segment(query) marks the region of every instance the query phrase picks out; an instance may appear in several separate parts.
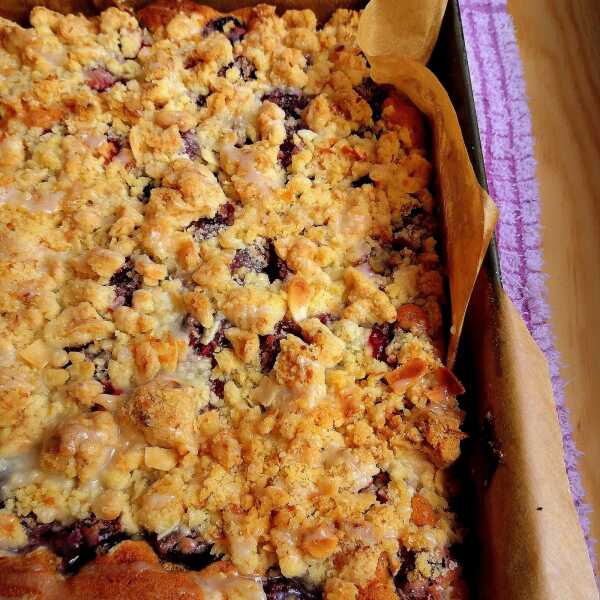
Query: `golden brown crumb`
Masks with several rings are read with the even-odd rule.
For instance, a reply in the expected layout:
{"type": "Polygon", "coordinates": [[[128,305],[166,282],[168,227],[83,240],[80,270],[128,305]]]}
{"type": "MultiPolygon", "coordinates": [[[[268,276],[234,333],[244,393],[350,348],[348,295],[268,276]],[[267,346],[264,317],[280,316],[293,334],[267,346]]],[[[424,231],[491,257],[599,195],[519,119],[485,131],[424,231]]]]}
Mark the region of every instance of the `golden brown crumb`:
{"type": "Polygon", "coordinates": [[[342,9],[320,28],[312,11],[289,11],[280,16],[266,4],[226,17],[182,0],[151,5],[136,16],[113,7],[92,19],[34,8],[28,30],[0,19],[0,309],[0,469],[7,475],[0,514],[0,547],[8,551],[36,547],[35,526],[52,523],[55,532],[93,519],[119,524],[123,536],[142,535],[167,549],[168,560],[201,547],[225,558],[195,576],[160,568],[155,554],[142,542],[124,542],[70,579],[56,574],[57,558],[43,549],[15,558],[0,594],[40,596],[44,581],[52,594],[83,598],[108,578],[106,595],[143,598],[151,588],[198,599],[206,589],[222,589],[225,598],[264,597],[257,580],[273,567],[336,600],[395,598],[393,578],[408,551],[415,559],[407,583],[430,584],[450,571],[447,549],[460,540],[461,531],[448,507],[449,490],[438,482],[460,451],[462,414],[455,399],[462,386],[444,370],[436,348],[443,324],[444,284],[437,248],[434,198],[429,191],[431,172],[422,117],[408,101],[370,80],[368,64],[355,42],[359,13],[342,9]],[[40,582],[20,575],[39,568],[40,582]]]}

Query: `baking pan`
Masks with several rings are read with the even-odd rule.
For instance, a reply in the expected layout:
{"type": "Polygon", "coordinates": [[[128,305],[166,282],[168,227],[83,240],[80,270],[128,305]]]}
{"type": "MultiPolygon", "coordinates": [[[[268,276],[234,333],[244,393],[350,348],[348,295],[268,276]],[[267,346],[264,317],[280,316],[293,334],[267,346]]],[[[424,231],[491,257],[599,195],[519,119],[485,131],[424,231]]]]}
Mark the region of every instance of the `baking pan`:
{"type": "MultiPolygon", "coordinates": [[[[469,437],[462,445],[463,454],[457,466],[459,479],[464,487],[455,509],[469,531],[463,550],[466,554],[463,561],[474,598],[490,598],[494,600],[591,599],[590,572],[583,565],[582,545],[575,532],[578,527],[570,498],[560,451],[549,443],[548,455],[553,458],[556,473],[542,472],[539,479],[533,477],[531,468],[541,464],[531,456],[531,429],[513,426],[532,413],[531,407],[523,408],[523,398],[510,389],[515,370],[510,356],[515,341],[504,320],[507,300],[503,291],[496,243],[492,240],[471,299],[459,351],[456,369],[467,390],[462,402],[466,413],[465,427],[469,437]],[[543,506],[531,509],[531,498],[525,496],[533,490],[535,499],[543,498],[543,506]],[[518,460],[504,454],[513,443],[518,460]],[[560,515],[561,524],[546,520],[553,512],[560,515]]],[[[444,86],[456,110],[468,152],[479,183],[486,190],[486,178],[466,54],[458,0],[449,0],[439,37],[430,61],[429,66],[444,86]]],[[[561,439],[557,423],[540,422],[537,448],[547,441],[554,442],[561,439]]],[[[536,408],[556,419],[550,390],[546,403],[538,402],[536,408]]],[[[10,17],[23,17],[31,3],[17,4],[10,17]]],[[[537,358],[530,363],[540,371],[546,367],[537,358]]],[[[7,4],[0,0],[0,13],[6,12],[7,4]]],[[[533,404],[538,400],[531,395],[524,400],[533,404]]],[[[87,4],[79,0],[73,0],[77,8],[87,4]]],[[[532,389],[524,385],[522,395],[532,389]]],[[[367,4],[355,0],[347,4],[367,4]]],[[[240,0],[239,5],[251,4],[240,0]]]]}
{"type": "MultiPolygon", "coordinates": [[[[483,524],[487,517],[481,509],[482,496],[490,483],[488,479],[493,476],[499,456],[490,456],[489,436],[492,425],[486,424],[490,416],[485,414],[479,401],[479,388],[486,383],[473,377],[474,364],[472,358],[477,351],[472,332],[485,324],[477,321],[469,308],[457,358],[456,370],[468,391],[460,402],[466,413],[464,428],[470,437],[462,444],[457,476],[463,485],[459,506],[456,510],[465,526],[469,529],[462,552],[466,555],[462,561],[473,597],[484,598],[491,597],[484,582],[486,570],[485,537],[483,524]]],[[[480,185],[487,191],[487,181],[469,70],[459,5],[457,0],[449,0],[438,39],[428,66],[433,71],[444,86],[455,108],[472,165],[480,185]]],[[[471,304],[484,305],[495,305],[502,288],[500,265],[495,238],[491,240],[482,267],[488,286],[478,286],[474,289],[471,304]]]]}
{"type": "MultiPolygon", "coordinates": [[[[492,238],[469,304],[455,368],[467,391],[461,402],[466,414],[465,429],[470,437],[462,443],[462,455],[458,465],[460,479],[464,487],[457,512],[470,531],[466,539],[464,564],[473,597],[493,600],[570,599],[594,600],[599,597],[567,479],[560,431],[546,360],[529,335],[523,322],[503,291],[496,240],[492,238]]],[[[467,149],[480,185],[488,189],[472,92],[458,0],[449,0],[440,35],[429,65],[446,89],[456,110],[467,149]]]]}

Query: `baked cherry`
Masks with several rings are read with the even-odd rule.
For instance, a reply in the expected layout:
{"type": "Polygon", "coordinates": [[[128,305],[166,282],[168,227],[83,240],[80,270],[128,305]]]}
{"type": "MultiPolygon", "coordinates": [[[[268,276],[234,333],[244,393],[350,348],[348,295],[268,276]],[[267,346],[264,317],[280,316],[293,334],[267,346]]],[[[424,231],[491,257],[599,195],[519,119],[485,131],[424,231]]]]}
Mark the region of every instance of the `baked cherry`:
{"type": "Polygon", "coordinates": [[[311,590],[298,579],[289,579],[282,576],[267,578],[263,585],[264,592],[267,600],[317,600],[322,598],[322,593],[317,590],[311,590]]]}
{"type": "Polygon", "coordinates": [[[149,539],[159,557],[166,561],[183,565],[190,569],[199,570],[216,561],[217,557],[211,554],[212,545],[205,541],[198,532],[193,531],[188,533],[184,533],[180,530],[176,530],[163,537],[159,538],[155,535],[150,536],[149,539]]]}
{"type": "Polygon", "coordinates": [[[387,323],[383,323],[374,325],[368,339],[368,342],[371,348],[373,357],[378,360],[385,362],[387,361],[387,356],[385,350],[387,346],[391,341],[394,334],[394,330],[393,326],[387,323]]]}
{"type": "Polygon", "coordinates": [[[279,150],[278,159],[283,168],[287,168],[291,163],[293,155],[299,151],[299,147],[294,143],[294,135],[298,130],[307,127],[301,119],[301,112],[309,104],[311,97],[299,91],[289,90],[285,90],[278,88],[263,96],[261,100],[272,102],[281,108],[284,112],[286,117],[285,121],[286,137],[279,150]]]}
{"type": "Polygon", "coordinates": [[[217,379],[213,379],[209,381],[210,389],[218,398],[223,399],[224,397],[224,391],[225,381],[217,379]]]}
{"type": "Polygon", "coordinates": [[[183,327],[188,333],[190,346],[198,356],[212,359],[213,367],[216,363],[214,356],[215,353],[224,347],[229,347],[230,345],[224,334],[225,330],[230,326],[228,321],[224,320],[221,321],[212,339],[206,344],[201,341],[205,333],[205,329],[192,315],[187,315],[184,319],[183,327]]]}
{"type": "Polygon", "coordinates": [[[278,354],[280,350],[280,345],[281,341],[288,333],[303,338],[303,332],[300,326],[294,321],[289,319],[285,319],[276,324],[274,333],[260,337],[260,362],[262,372],[266,373],[271,371],[273,367],[278,354]]]}
{"type": "Polygon", "coordinates": [[[213,32],[218,31],[224,34],[232,44],[240,41],[244,36],[246,32],[246,28],[240,20],[232,16],[225,16],[214,19],[207,24],[204,29],[204,35],[208,35],[213,32]]]}
{"type": "Polygon", "coordinates": [[[195,131],[191,130],[186,132],[181,135],[183,142],[184,149],[184,153],[192,160],[196,158],[199,154],[200,148],[195,131]]]}
{"type": "Polygon", "coordinates": [[[278,160],[283,168],[288,168],[292,161],[293,156],[300,150],[299,146],[294,143],[293,137],[295,130],[286,126],[286,137],[280,146],[278,153],[278,160]]]}
{"type": "Polygon", "coordinates": [[[277,88],[262,96],[262,101],[268,101],[273,103],[280,107],[285,113],[286,117],[300,118],[302,110],[309,104],[311,97],[298,90],[286,90],[279,88],[277,88]]]}
{"type": "Polygon", "coordinates": [[[217,236],[221,230],[233,224],[235,212],[235,206],[229,202],[220,206],[215,216],[211,218],[203,218],[193,222],[187,228],[192,234],[197,241],[207,240],[217,236]]]}
{"type": "Polygon", "coordinates": [[[246,248],[237,251],[230,265],[230,269],[235,276],[237,272],[243,269],[260,273],[266,273],[271,283],[278,279],[284,280],[290,272],[286,262],[278,256],[272,240],[268,240],[265,242],[256,242],[246,248]]]}
{"type": "Polygon", "coordinates": [[[135,270],[133,263],[129,257],[120,269],[114,273],[108,284],[115,287],[115,298],[114,307],[123,306],[131,307],[132,301],[133,293],[142,286],[143,280],[142,276],[135,270]]]}
{"type": "Polygon", "coordinates": [[[119,520],[107,520],[99,519],[93,515],[85,519],[76,521],[69,525],[62,525],[58,523],[39,524],[35,518],[31,515],[21,521],[28,534],[28,544],[24,550],[29,551],[41,546],[47,546],[63,559],[62,567],[65,572],[76,572],[86,563],[94,559],[98,554],[106,551],[126,537],[119,520]]]}
{"type": "Polygon", "coordinates": [[[88,70],[86,74],[86,81],[88,86],[95,91],[102,92],[112,87],[117,82],[117,78],[109,71],[103,67],[95,67],[88,70]]]}

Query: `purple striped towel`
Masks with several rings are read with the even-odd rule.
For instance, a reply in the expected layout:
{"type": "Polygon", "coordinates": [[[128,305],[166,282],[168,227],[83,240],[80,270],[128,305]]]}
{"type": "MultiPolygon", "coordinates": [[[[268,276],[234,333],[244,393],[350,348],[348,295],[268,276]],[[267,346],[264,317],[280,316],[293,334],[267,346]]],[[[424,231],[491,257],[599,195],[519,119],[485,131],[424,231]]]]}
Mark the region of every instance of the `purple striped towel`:
{"type": "Polygon", "coordinates": [[[584,492],[577,466],[580,453],[576,448],[565,402],[564,385],[560,375],[560,356],[555,346],[546,294],[540,234],[540,201],[533,150],[534,143],[521,62],[512,20],[507,9],[507,0],[459,0],[472,82],[490,194],[500,207],[500,218],[496,233],[504,288],[521,313],[534,339],[546,355],[550,369],[559,419],[562,431],[567,471],[573,496],[592,561],[595,566],[594,542],[591,537],[588,515],[590,508],[584,501],[584,492]]]}

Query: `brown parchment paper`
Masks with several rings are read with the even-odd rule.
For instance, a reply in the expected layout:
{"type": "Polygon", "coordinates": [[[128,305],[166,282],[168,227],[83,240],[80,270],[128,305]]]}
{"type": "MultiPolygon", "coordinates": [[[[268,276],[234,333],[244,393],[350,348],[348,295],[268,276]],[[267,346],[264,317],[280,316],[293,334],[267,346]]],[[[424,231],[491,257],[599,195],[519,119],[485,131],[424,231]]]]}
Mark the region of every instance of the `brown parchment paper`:
{"type": "Polygon", "coordinates": [[[359,34],[361,49],[369,56],[400,56],[426,64],[430,57],[438,37],[440,27],[447,5],[447,0],[371,0],[365,8],[361,17],[359,34]]]}
{"type": "MultiPolygon", "coordinates": [[[[547,364],[543,354],[531,337],[519,313],[504,292],[492,281],[484,270],[480,274],[474,290],[466,324],[463,348],[469,355],[469,367],[473,372],[472,390],[480,423],[487,419],[493,431],[493,443],[502,454],[502,459],[486,487],[477,475],[478,468],[471,469],[478,484],[478,513],[481,560],[479,578],[480,597],[495,600],[594,600],[599,598],[592,569],[573,502],[565,469],[562,442],[547,364]]],[[[480,458],[489,452],[490,438],[486,435],[477,443],[473,464],[482,464],[480,458]]]]}
{"type": "MultiPolygon", "coordinates": [[[[473,409],[479,416],[492,415],[503,459],[488,487],[480,486],[478,509],[483,553],[478,597],[496,600],[595,600],[598,593],[567,481],[560,433],[546,362],[509,299],[480,269],[496,220],[498,211],[486,193],[478,185],[450,99],[436,77],[424,66],[436,42],[447,0],[371,0],[364,11],[359,28],[359,41],[371,64],[374,81],[392,84],[409,97],[429,119],[432,131],[437,192],[442,204],[446,259],[450,283],[452,323],[447,362],[452,366],[470,298],[465,340],[468,363],[475,373],[477,401],[473,409]]],[[[138,8],[150,3],[146,0],[0,0],[0,15],[24,22],[32,6],[43,5],[62,12],[94,12],[113,4],[138,8]]],[[[269,0],[281,8],[312,8],[322,20],[338,8],[363,8],[365,0],[269,0]]],[[[224,12],[259,3],[259,0],[200,0],[224,12]]],[[[185,0],[172,0],[174,5],[185,0]]]]}

